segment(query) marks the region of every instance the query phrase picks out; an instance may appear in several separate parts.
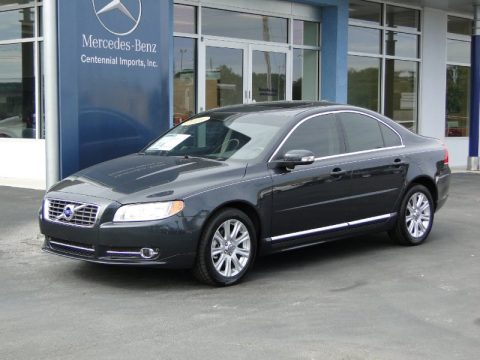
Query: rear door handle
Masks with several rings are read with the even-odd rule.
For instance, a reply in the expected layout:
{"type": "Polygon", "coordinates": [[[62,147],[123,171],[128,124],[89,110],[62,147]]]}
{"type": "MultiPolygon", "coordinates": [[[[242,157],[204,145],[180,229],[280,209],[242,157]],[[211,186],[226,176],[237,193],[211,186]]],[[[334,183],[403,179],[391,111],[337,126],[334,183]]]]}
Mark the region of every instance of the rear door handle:
{"type": "Polygon", "coordinates": [[[402,160],[404,159],[398,158],[397,158],[393,161],[394,165],[402,165],[406,163],[402,160]]]}

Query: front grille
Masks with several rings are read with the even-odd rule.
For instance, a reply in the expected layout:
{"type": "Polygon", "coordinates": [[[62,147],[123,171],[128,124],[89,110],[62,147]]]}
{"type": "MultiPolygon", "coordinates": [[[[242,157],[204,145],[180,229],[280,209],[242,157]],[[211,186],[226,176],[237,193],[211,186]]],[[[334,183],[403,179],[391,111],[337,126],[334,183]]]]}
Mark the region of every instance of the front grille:
{"type": "Polygon", "coordinates": [[[48,199],[45,204],[47,207],[48,220],[59,222],[71,225],[87,227],[93,227],[95,223],[98,211],[98,207],[97,205],[66,201],[64,200],[48,199]],[[71,216],[69,216],[68,210],[72,212],[71,216]]]}
{"type": "Polygon", "coordinates": [[[94,257],[95,250],[93,246],[85,244],[78,243],[62,240],[50,238],[48,241],[48,244],[51,249],[57,252],[70,255],[85,257],[90,258],[94,257]]]}

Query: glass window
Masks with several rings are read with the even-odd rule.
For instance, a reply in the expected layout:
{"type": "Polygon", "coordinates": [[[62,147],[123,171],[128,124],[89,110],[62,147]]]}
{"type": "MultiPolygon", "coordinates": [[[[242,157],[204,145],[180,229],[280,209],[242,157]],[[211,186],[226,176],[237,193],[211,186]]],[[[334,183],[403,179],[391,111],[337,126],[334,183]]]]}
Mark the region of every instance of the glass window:
{"type": "Polygon", "coordinates": [[[338,115],[344,130],[348,152],[354,152],[375,149],[384,147],[383,137],[380,129],[378,121],[370,117],[361,114],[345,112],[338,115]]]}
{"type": "Polygon", "coordinates": [[[243,50],[231,48],[212,47],[208,46],[206,50],[206,79],[205,86],[206,110],[229,105],[242,104],[244,99],[243,90],[243,50]]]}
{"type": "Polygon", "coordinates": [[[216,113],[206,117],[191,119],[174,128],[147,148],[146,152],[153,155],[162,156],[191,156],[211,158],[221,161],[228,159],[243,161],[256,158],[269,149],[272,143],[283,129],[289,118],[275,117],[259,114],[249,114],[243,115],[227,113],[216,113]]]}
{"type": "Polygon", "coordinates": [[[319,52],[315,50],[294,49],[293,54],[294,58],[293,63],[292,96],[293,100],[318,100],[319,78],[319,52]]]}
{"type": "Polygon", "coordinates": [[[390,31],[387,31],[385,37],[385,53],[388,55],[414,58],[418,58],[419,52],[419,37],[416,35],[409,34],[390,31]]]}
{"type": "Polygon", "coordinates": [[[39,6],[37,11],[38,13],[38,36],[43,36],[43,7],[41,6],[39,6]]]}
{"type": "Polygon", "coordinates": [[[460,17],[448,16],[448,33],[462,35],[471,36],[472,34],[472,21],[471,19],[461,18],[460,17]]]}
{"type": "Polygon", "coordinates": [[[22,5],[31,3],[35,2],[32,0],[0,0],[0,6],[9,5],[22,5]]]}
{"type": "Polygon", "coordinates": [[[33,43],[20,43],[22,44],[0,45],[0,137],[15,138],[34,138],[36,125],[35,106],[35,88],[34,65],[34,47],[33,43]]]}
{"type": "Polygon", "coordinates": [[[23,9],[0,12],[0,40],[6,40],[28,38],[34,37],[34,18],[35,20],[34,12],[34,8],[25,8],[23,9]]]}
{"type": "Polygon", "coordinates": [[[320,24],[315,22],[304,21],[298,20],[293,20],[293,44],[298,45],[319,46],[319,42],[320,24]]]}
{"type": "Polygon", "coordinates": [[[470,64],[471,60],[470,61],[471,52],[470,48],[471,44],[470,41],[465,41],[449,39],[447,41],[447,61],[450,62],[461,63],[466,64],[470,64]]]}
{"type": "Polygon", "coordinates": [[[385,115],[395,120],[410,129],[415,130],[417,115],[417,105],[418,91],[417,87],[418,81],[418,62],[386,59],[385,78],[385,115]]]}
{"type": "Polygon", "coordinates": [[[400,7],[396,6],[386,5],[386,26],[401,29],[416,30],[420,30],[420,11],[413,9],[400,7]]]}
{"type": "Polygon", "coordinates": [[[446,117],[446,136],[451,137],[465,137],[469,135],[469,102],[470,96],[469,92],[470,76],[470,68],[466,66],[448,65],[447,70],[446,117]]]}
{"type": "Polygon", "coordinates": [[[195,113],[196,101],[196,39],[176,37],[174,39],[174,118],[173,123],[176,125],[193,115],[195,113]]]}
{"type": "Polygon", "coordinates": [[[202,8],[202,30],[204,34],[217,36],[239,38],[272,42],[287,43],[288,39],[288,23],[287,19],[275,17],[245,13],[209,8],[202,8]]]}
{"type": "Polygon", "coordinates": [[[282,147],[282,149],[279,153],[281,157],[290,150],[308,150],[313,152],[316,157],[324,157],[338,154],[343,152],[341,137],[337,124],[337,122],[334,115],[320,115],[318,117],[308,120],[299,126],[291,135],[282,147]]]}
{"type": "Polygon", "coordinates": [[[401,144],[401,140],[398,134],[395,133],[392,129],[385,125],[381,123],[379,123],[381,130],[385,146],[387,147],[400,146],[401,144]]]}
{"type": "Polygon", "coordinates": [[[256,50],[252,52],[252,97],[255,102],[285,100],[286,96],[286,53],[281,53],[256,50]]]}
{"type": "Polygon", "coordinates": [[[379,111],[380,75],[380,66],[381,60],[377,58],[373,58],[356,56],[348,56],[348,103],[354,105],[370,109],[374,111],[379,111]]]}
{"type": "Polygon", "coordinates": [[[194,33],[193,34],[197,32],[196,27],[196,7],[192,6],[183,5],[175,4],[174,7],[174,32],[190,33],[194,33]]]}
{"type": "Polygon", "coordinates": [[[381,21],[381,4],[379,3],[372,2],[360,0],[350,0],[349,5],[349,17],[356,22],[372,25],[380,25],[381,21]]]}
{"type": "Polygon", "coordinates": [[[381,30],[362,27],[353,26],[349,26],[348,39],[348,50],[351,52],[358,52],[374,54],[381,54],[381,30]]]}

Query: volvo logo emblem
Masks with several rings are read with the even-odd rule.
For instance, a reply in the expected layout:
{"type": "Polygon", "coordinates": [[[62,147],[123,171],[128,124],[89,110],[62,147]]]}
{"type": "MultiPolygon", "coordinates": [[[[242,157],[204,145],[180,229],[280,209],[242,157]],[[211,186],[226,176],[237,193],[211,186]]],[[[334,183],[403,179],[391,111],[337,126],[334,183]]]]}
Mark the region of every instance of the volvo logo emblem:
{"type": "Polygon", "coordinates": [[[61,215],[65,220],[70,221],[72,220],[75,214],[75,206],[70,204],[69,204],[65,206],[61,215]]]}
{"type": "Polygon", "coordinates": [[[75,213],[80,210],[84,209],[88,205],[80,205],[76,206],[72,204],[66,204],[61,213],[57,216],[56,215],[56,220],[61,220],[63,219],[69,222],[72,221],[75,216],[75,213]]]}
{"type": "Polygon", "coordinates": [[[141,0],[92,0],[93,8],[97,18],[101,25],[109,32],[114,35],[123,36],[130,34],[137,28],[140,22],[142,14],[142,5],[141,0]]]}

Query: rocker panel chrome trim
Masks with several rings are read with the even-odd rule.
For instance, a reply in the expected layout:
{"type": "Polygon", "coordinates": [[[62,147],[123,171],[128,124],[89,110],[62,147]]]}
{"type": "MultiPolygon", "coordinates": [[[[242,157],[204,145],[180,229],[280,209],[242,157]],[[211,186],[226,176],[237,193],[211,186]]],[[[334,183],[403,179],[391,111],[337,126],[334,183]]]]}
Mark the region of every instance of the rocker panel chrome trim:
{"type": "Polygon", "coordinates": [[[271,240],[273,242],[289,238],[297,237],[298,236],[307,235],[324,232],[338,229],[347,228],[351,226],[359,225],[388,219],[396,215],[396,213],[387,214],[358,220],[348,222],[314,229],[291,233],[272,237],[271,240]]]}

